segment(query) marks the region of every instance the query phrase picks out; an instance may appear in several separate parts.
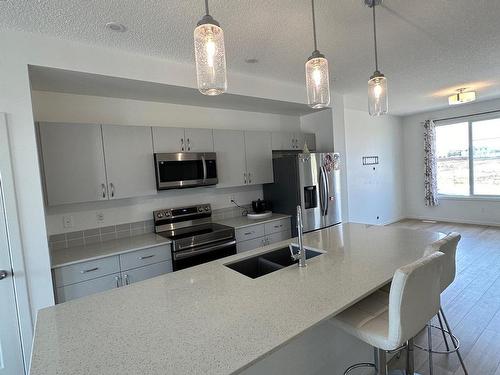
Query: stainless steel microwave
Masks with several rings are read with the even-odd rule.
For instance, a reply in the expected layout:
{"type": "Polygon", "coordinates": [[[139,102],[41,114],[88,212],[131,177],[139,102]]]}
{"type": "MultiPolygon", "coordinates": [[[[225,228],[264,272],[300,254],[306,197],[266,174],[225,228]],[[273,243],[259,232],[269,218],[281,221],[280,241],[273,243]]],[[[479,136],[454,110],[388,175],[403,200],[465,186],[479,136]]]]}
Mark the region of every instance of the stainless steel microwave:
{"type": "Polygon", "coordinates": [[[160,190],[184,188],[200,186],[215,185],[218,181],[217,176],[216,153],[191,153],[182,152],[178,153],[154,153],[155,166],[157,189],[160,190]]]}

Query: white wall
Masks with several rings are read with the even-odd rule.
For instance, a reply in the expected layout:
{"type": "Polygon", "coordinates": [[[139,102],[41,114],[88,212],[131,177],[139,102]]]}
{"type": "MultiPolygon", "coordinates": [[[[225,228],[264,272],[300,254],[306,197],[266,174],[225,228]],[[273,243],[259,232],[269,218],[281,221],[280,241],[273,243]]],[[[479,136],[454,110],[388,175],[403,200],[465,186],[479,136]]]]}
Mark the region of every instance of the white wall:
{"type": "MultiPolygon", "coordinates": [[[[33,317],[40,308],[54,304],[53,296],[41,184],[28,73],[28,65],[36,65],[160,83],[195,88],[196,82],[193,65],[182,64],[155,57],[142,55],[29,33],[4,31],[0,34],[0,49],[5,52],[0,60],[0,104],[0,112],[7,112],[13,166],[23,250],[25,255],[27,279],[33,317]]],[[[240,74],[230,71],[228,77],[230,93],[299,103],[305,101],[305,92],[303,86],[240,74]]]]}
{"type": "Polygon", "coordinates": [[[348,174],[347,179],[348,191],[349,221],[376,224],[386,224],[402,219],[404,215],[403,198],[404,192],[402,134],[402,123],[400,118],[395,116],[386,116],[375,118],[370,117],[366,111],[344,108],[346,150],[347,154],[347,168],[348,174]],[[372,166],[362,166],[362,156],[379,156],[379,164],[372,166]]]}
{"type": "Polygon", "coordinates": [[[334,139],[333,134],[333,116],[332,109],[328,109],[301,116],[300,119],[300,127],[303,132],[315,133],[316,137],[316,151],[321,152],[328,152],[333,150],[333,143],[334,139]]]}
{"type": "Polygon", "coordinates": [[[491,100],[493,101],[478,102],[410,116],[403,118],[405,161],[406,201],[407,217],[414,218],[467,223],[500,225],[500,200],[484,199],[452,198],[441,199],[438,207],[426,207],[424,203],[424,166],[423,161],[424,155],[422,122],[428,119],[441,119],[458,116],[465,116],[489,111],[500,110],[500,100],[491,100]]]}

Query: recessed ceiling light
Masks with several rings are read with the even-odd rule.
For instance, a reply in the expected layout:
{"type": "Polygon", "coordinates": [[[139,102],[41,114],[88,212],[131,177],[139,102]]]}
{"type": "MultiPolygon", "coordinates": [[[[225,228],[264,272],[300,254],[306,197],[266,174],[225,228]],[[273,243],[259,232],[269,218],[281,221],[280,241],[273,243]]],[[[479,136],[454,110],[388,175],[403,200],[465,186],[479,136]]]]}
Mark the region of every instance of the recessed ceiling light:
{"type": "Polygon", "coordinates": [[[107,29],[117,32],[125,32],[127,29],[123,24],[115,22],[109,22],[105,25],[107,29]]]}
{"type": "Polygon", "coordinates": [[[255,58],[247,58],[249,59],[245,59],[245,62],[249,64],[254,64],[259,62],[259,60],[255,58]]]}

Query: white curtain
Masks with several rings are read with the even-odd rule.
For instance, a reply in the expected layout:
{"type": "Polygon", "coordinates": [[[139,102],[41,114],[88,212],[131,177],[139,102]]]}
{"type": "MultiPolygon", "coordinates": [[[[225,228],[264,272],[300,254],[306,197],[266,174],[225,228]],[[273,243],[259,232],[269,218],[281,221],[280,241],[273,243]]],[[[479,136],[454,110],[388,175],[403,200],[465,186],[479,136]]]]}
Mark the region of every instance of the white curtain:
{"type": "Polygon", "coordinates": [[[436,150],[436,142],[435,125],[433,121],[427,120],[424,124],[424,163],[425,167],[424,174],[425,205],[430,207],[439,205],[437,190],[437,173],[436,150]]]}

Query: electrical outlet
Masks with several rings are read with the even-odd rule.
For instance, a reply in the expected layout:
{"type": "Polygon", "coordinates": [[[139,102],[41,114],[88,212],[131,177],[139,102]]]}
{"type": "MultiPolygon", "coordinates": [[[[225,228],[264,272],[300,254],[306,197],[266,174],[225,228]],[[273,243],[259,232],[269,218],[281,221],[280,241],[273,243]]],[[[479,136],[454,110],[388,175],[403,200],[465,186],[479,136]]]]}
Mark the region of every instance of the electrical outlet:
{"type": "Polygon", "coordinates": [[[98,212],[97,211],[96,216],[97,223],[101,223],[100,224],[104,223],[105,220],[103,212],[98,212]]]}
{"type": "Polygon", "coordinates": [[[67,216],[63,216],[63,224],[64,228],[70,228],[74,227],[74,217],[71,215],[67,216]]]}

